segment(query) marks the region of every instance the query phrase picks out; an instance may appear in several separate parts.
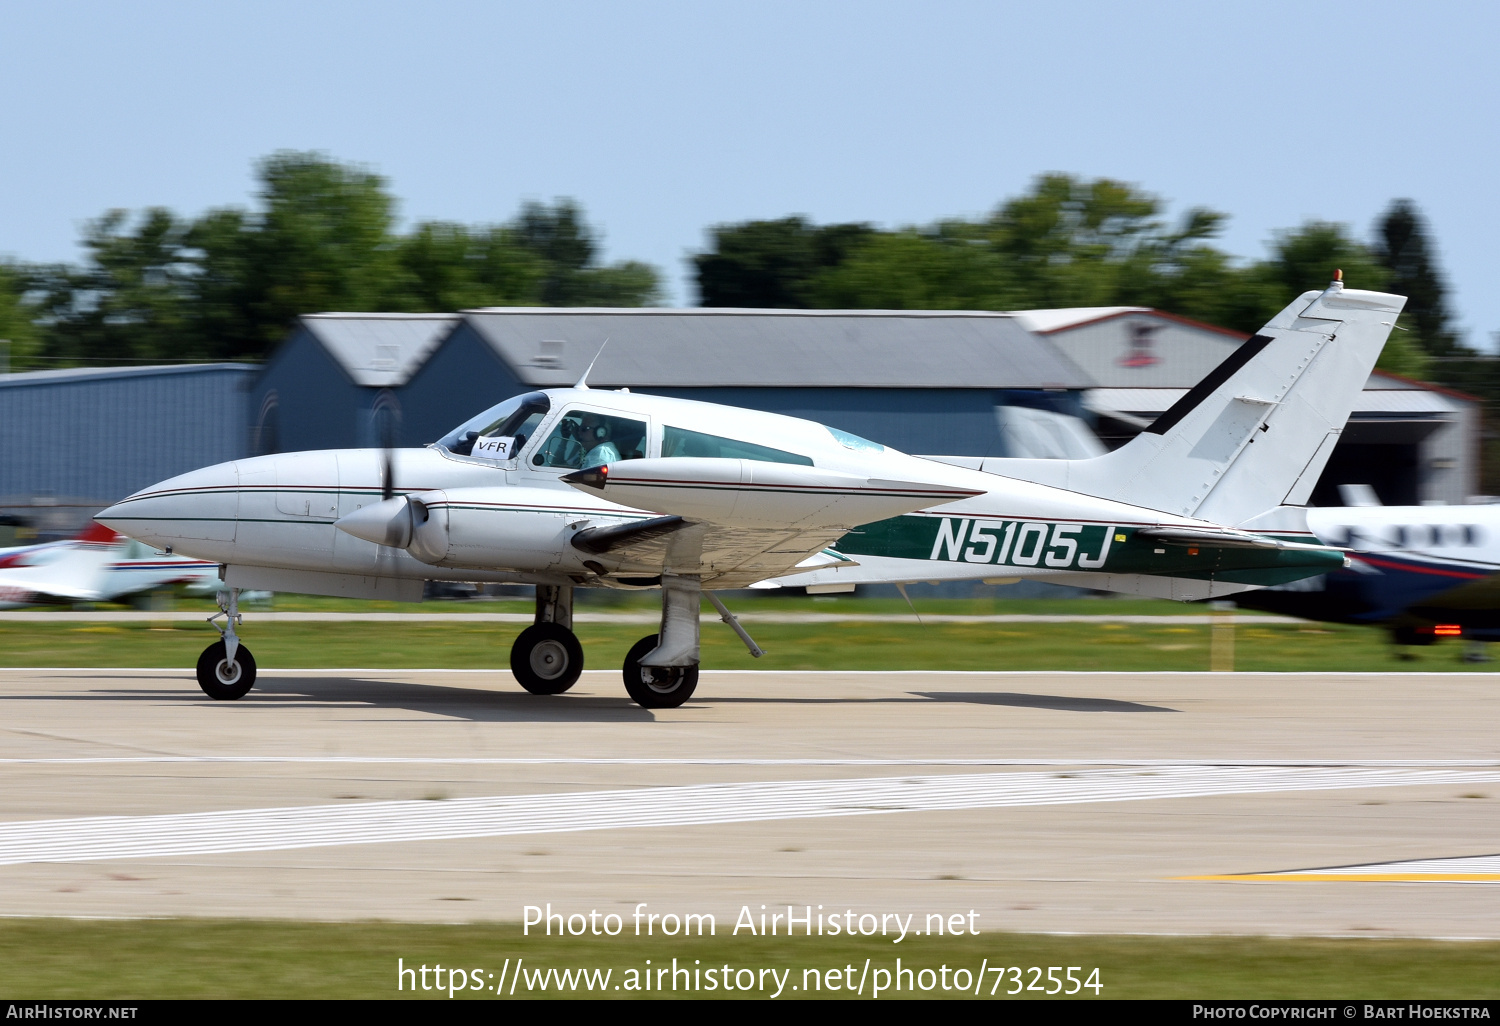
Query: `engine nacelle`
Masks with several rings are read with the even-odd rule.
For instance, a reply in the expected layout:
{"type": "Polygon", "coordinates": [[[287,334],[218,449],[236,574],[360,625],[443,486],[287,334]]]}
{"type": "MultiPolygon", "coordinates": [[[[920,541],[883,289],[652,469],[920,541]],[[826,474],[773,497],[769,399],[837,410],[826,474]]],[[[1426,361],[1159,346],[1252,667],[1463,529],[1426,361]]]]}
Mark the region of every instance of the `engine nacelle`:
{"type": "Polygon", "coordinates": [[[571,512],[559,507],[557,491],[510,487],[434,491],[413,497],[413,539],[407,550],[416,558],[439,567],[536,571],[557,568],[565,551],[569,523],[587,516],[588,511],[571,512]]]}
{"type": "Polygon", "coordinates": [[[634,511],[613,503],[572,499],[554,489],[495,487],[425,491],[397,497],[364,508],[339,520],[338,529],[376,544],[406,549],[415,558],[430,565],[452,568],[525,571],[580,568],[580,553],[569,546],[570,525],[587,525],[603,514],[634,511]]]}

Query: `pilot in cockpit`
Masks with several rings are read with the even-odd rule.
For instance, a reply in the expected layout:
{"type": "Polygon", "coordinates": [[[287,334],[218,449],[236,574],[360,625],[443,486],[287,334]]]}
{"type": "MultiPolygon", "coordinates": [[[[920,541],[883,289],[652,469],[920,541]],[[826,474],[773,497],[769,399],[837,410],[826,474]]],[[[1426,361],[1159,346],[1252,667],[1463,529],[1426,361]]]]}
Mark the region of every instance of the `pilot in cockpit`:
{"type": "Polygon", "coordinates": [[[607,419],[591,413],[584,413],[576,433],[576,440],[587,451],[580,468],[586,469],[621,460],[620,449],[613,443],[611,425],[607,419]]]}

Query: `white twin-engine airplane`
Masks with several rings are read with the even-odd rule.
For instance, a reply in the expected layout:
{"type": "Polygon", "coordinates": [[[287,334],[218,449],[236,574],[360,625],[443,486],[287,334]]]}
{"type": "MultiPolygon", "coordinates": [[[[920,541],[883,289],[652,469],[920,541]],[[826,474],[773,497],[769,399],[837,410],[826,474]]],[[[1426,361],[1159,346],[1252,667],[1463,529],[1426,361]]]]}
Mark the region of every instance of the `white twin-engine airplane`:
{"type": "Polygon", "coordinates": [[[698,677],[700,599],[705,595],[756,656],[761,651],[714,593],[715,589],[1035,576],[1084,587],[1182,599],[1215,597],[1317,575],[1345,565],[1345,554],[1309,535],[1301,511],[1402,306],[1403,297],[1345,289],[1337,280],[1326,290],[1303,294],[1137,438],[1104,457],[1070,461],[917,457],[802,419],[696,402],[578,386],[523,394],[482,413],[425,449],[320,451],[247,458],[182,475],[137,493],[99,514],[98,521],[146,542],[223,565],[220,640],[205,651],[196,668],[202,689],[216,699],[240,698],[255,682],[255,661],[236,635],[241,588],[415,600],[425,580],[536,584],[536,620],[514,642],[510,665],[521,686],[536,694],[561,694],[579,678],[584,657],[571,627],[574,587],[661,588],[661,630],[635,644],[623,662],[630,697],[647,708],[677,707],[692,694],[698,677]]]}

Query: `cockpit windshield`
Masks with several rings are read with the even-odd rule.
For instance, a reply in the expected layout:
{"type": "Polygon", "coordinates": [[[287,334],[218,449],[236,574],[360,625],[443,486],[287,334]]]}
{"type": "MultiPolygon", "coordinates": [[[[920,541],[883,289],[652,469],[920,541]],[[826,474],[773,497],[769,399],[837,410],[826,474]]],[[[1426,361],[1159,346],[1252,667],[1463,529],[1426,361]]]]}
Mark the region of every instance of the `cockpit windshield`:
{"type": "Polygon", "coordinates": [[[546,393],[538,391],[510,398],[463,423],[438,441],[437,445],[457,455],[474,456],[500,461],[514,458],[550,410],[550,401],[546,393]]]}

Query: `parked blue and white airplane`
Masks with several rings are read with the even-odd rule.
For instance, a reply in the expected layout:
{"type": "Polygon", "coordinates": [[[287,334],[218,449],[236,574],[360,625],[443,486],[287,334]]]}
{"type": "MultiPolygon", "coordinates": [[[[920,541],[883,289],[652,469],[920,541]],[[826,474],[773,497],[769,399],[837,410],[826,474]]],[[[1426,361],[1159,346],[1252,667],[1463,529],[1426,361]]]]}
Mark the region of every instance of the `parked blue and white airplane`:
{"type": "Polygon", "coordinates": [[[1320,621],[1377,625],[1387,628],[1399,644],[1429,644],[1441,637],[1459,637],[1482,642],[1500,641],[1500,505],[1414,506],[1383,506],[1371,501],[1360,505],[1308,509],[1307,526],[1318,541],[1350,550],[1351,564],[1348,568],[1237,597],[1240,605],[1320,621]]]}
{"type": "Polygon", "coordinates": [[[343,450],[265,456],[222,464],[161,482],[100,513],[98,520],[154,545],[224,564],[221,637],[198,661],[198,683],[214,698],[239,698],[254,684],[255,662],[236,634],[240,588],[370,597],[418,597],[425,580],[527,583],[537,585],[536,619],[511,648],[511,670],[527,691],[555,694],[571,688],[582,668],[583,653],[571,628],[574,587],[659,588],[663,594],[661,629],[638,642],[624,658],[625,688],[643,707],[676,707],[692,693],[698,679],[700,598],[707,597],[755,655],[760,651],[713,591],[776,583],[827,585],[969,577],[1043,577],[1065,584],[1184,599],[1217,597],[1321,574],[1344,565],[1344,552],[1297,535],[1305,503],[1402,306],[1403,297],[1346,289],[1338,282],[1299,297],[1136,439],[1114,452],[1084,460],[974,460],[913,457],[811,421],[710,404],[588,388],[550,389],[510,398],[421,450],[343,450]]]}

